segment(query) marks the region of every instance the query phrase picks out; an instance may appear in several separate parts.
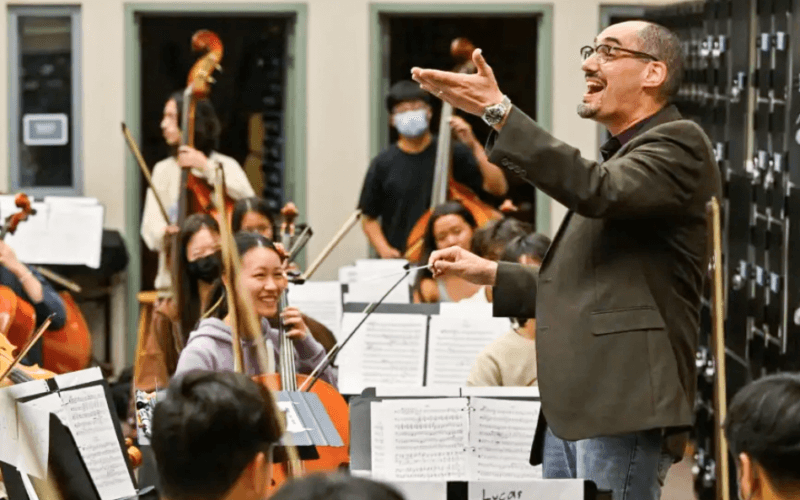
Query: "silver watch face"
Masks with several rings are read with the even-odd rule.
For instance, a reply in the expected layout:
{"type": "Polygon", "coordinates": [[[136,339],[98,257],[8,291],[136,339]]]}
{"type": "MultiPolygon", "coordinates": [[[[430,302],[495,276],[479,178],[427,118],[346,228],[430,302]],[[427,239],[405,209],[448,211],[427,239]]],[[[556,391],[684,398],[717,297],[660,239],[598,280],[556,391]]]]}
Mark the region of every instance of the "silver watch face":
{"type": "Polygon", "coordinates": [[[493,120],[497,120],[501,119],[505,111],[505,106],[501,103],[502,104],[497,104],[487,107],[486,111],[489,118],[493,120]]]}

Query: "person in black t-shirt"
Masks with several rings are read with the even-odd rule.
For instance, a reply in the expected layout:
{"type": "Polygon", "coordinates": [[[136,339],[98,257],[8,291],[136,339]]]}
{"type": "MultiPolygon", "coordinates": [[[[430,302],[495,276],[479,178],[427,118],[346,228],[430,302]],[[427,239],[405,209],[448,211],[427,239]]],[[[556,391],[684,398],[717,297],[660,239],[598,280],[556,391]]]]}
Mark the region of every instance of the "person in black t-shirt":
{"type": "MultiPolygon", "coordinates": [[[[387,106],[391,113],[392,125],[398,130],[399,140],[373,159],[365,179],[358,207],[363,211],[362,224],[364,232],[381,258],[400,258],[405,250],[408,236],[414,225],[430,206],[437,144],[430,131],[429,124],[432,114],[428,94],[420,89],[418,84],[411,81],[401,81],[391,87],[387,100],[387,106]]],[[[454,179],[478,193],[482,191],[495,196],[503,196],[509,188],[501,168],[489,162],[482,146],[476,138],[469,124],[461,118],[453,116],[450,125],[459,141],[453,145],[452,172],[454,179]]]]}

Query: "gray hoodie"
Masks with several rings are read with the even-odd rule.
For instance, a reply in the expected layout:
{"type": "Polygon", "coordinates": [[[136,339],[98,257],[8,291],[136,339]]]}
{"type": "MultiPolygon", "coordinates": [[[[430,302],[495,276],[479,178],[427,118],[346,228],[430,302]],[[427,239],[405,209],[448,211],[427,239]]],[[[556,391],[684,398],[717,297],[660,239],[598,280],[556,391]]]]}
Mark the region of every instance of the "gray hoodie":
{"type": "MultiPolygon", "coordinates": [[[[186,345],[179,357],[175,376],[192,370],[201,369],[213,371],[233,371],[233,354],[231,328],[221,320],[216,318],[206,318],[201,321],[196,329],[190,335],[186,345]]],[[[301,341],[294,341],[296,369],[298,373],[309,374],[324,358],[326,353],[322,345],[310,333],[301,341]]],[[[255,345],[248,341],[241,341],[244,361],[244,372],[250,375],[259,374],[255,345]]],[[[279,355],[279,331],[270,327],[267,319],[262,319],[261,324],[265,339],[272,339],[277,367],[279,355]]],[[[321,379],[336,387],[337,381],[335,369],[329,366],[322,374],[321,379]]]]}

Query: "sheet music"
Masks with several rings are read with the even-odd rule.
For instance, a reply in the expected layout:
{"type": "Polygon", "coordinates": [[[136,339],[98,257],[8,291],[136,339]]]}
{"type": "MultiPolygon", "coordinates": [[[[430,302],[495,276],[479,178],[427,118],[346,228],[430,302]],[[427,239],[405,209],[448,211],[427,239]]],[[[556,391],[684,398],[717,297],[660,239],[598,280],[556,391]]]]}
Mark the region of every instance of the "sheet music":
{"type": "Polygon", "coordinates": [[[60,374],[55,376],[54,379],[59,389],[62,390],[89,383],[103,380],[102,371],[98,366],[77,371],[60,374]]]}
{"type": "Polygon", "coordinates": [[[386,446],[385,427],[384,423],[386,419],[381,401],[374,401],[370,403],[371,439],[371,457],[372,471],[386,471],[388,467],[386,455],[386,446]]]}
{"type": "Polygon", "coordinates": [[[373,477],[391,480],[431,480],[450,481],[467,480],[468,462],[466,451],[469,440],[469,415],[466,398],[450,398],[446,399],[385,400],[380,403],[379,417],[383,426],[383,442],[372,439],[373,454],[379,456],[384,453],[384,461],[373,462],[373,477]]]}
{"type": "MultiPolygon", "coordinates": [[[[338,355],[337,362],[339,369],[339,389],[342,394],[360,394],[364,388],[386,385],[401,386],[423,386],[427,319],[426,315],[402,314],[378,314],[371,315],[355,334],[338,355]]],[[[348,335],[362,319],[364,315],[360,313],[344,313],[342,324],[342,335],[348,335]]]]}
{"type": "Polygon", "coordinates": [[[61,205],[56,209],[51,210],[49,224],[50,247],[58,251],[48,253],[47,260],[35,263],[49,263],[85,265],[91,268],[99,268],[101,256],[104,212],[104,207],[100,205],[91,206],[69,205],[61,205]]]}
{"type": "MultiPolygon", "coordinates": [[[[49,251],[42,243],[47,240],[49,228],[48,224],[50,208],[46,203],[34,202],[30,204],[37,213],[29,216],[25,221],[20,223],[15,233],[6,235],[5,241],[15,252],[18,259],[25,263],[41,263],[49,251]]],[[[4,206],[0,211],[3,215],[3,224],[5,224],[5,217],[19,211],[12,202],[11,206],[4,206]]]]}
{"type": "Polygon", "coordinates": [[[529,479],[541,477],[541,468],[535,468],[529,464],[530,449],[535,432],[541,406],[539,402],[516,400],[508,400],[472,397],[469,404],[473,410],[470,419],[470,446],[472,451],[470,459],[470,480],[498,480],[529,479]]]}
{"type": "Polygon", "coordinates": [[[18,424],[18,461],[17,466],[20,471],[34,476],[40,479],[46,479],[49,454],[49,433],[50,427],[49,422],[51,413],[61,416],[61,401],[57,393],[52,393],[25,403],[17,402],[18,424]]]}
{"type": "Polygon", "coordinates": [[[38,394],[43,394],[48,392],[48,386],[44,380],[35,380],[26,383],[10,386],[6,388],[0,389],[0,445],[0,460],[14,466],[17,466],[18,460],[18,421],[16,400],[22,398],[38,394]]]}
{"type": "MultiPolygon", "coordinates": [[[[471,302],[442,302],[439,306],[439,316],[455,317],[459,318],[468,317],[493,318],[493,307],[492,303],[471,302]]],[[[511,325],[507,318],[501,318],[507,325],[511,325]]]]}
{"type": "MultiPolygon", "coordinates": [[[[369,303],[379,300],[403,275],[405,265],[409,262],[404,259],[361,259],[356,262],[356,280],[348,284],[348,292],[345,297],[346,302],[358,302],[369,303]]],[[[410,303],[410,290],[411,282],[408,275],[401,283],[394,288],[384,301],[386,303],[410,303]]]]}
{"type": "Polygon", "coordinates": [[[340,329],[342,317],[342,291],[341,284],[337,281],[321,281],[319,282],[307,282],[301,285],[290,284],[288,290],[288,300],[290,305],[297,308],[303,313],[326,326],[338,340],[340,333],[340,329]]]}
{"type": "Polygon", "coordinates": [[[97,490],[102,500],[115,500],[132,496],[136,494],[110,414],[103,386],[97,385],[61,393],[66,420],[97,490]]]}
{"type": "Polygon", "coordinates": [[[510,329],[507,319],[501,318],[450,317],[432,316],[430,324],[430,343],[428,356],[426,385],[432,386],[439,385],[454,385],[461,386],[465,385],[470,371],[478,354],[495,339],[510,329]]]}
{"type": "MultiPolygon", "coordinates": [[[[14,249],[20,261],[31,264],[85,265],[92,268],[98,268],[100,264],[104,213],[104,207],[96,203],[90,203],[91,198],[79,198],[68,202],[60,198],[48,199],[44,202],[33,202],[32,207],[38,212],[20,225],[15,234],[6,236],[5,242],[14,249]]],[[[0,201],[0,214],[3,218],[17,211],[12,201],[3,197],[0,201]]]]}

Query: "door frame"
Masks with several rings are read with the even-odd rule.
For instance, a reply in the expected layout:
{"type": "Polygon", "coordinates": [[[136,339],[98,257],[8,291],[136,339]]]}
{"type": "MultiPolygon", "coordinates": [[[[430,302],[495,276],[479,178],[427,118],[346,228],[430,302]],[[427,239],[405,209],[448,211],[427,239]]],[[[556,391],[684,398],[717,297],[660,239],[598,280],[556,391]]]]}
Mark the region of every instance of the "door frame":
{"type": "MultiPolygon", "coordinates": [[[[306,135],[307,123],[306,95],[308,11],[305,3],[175,3],[125,3],[125,119],[134,138],[140,141],[141,95],[140,75],[141,47],[138,38],[138,19],[139,15],[214,16],[284,16],[295,21],[289,23],[287,46],[287,71],[285,101],[292,104],[285,106],[286,143],[285,148],[285,188],[301,213],[307,213],[307,193],[306,189],[307,161],[306,135]]],[[[127,274],[127,358],[132,362],[136,346],[136,335],[139,312],[138,295],[141,284],[141,240],[139,236],[140,218],[139,196],[141,175],[133,157],[126,150],[126,162],[125,234],[131,265],[127,274]]]]}
{"type": "MultiPolygon", "coordinates": [[[[389,48],[381,21],[381,14],[426,14],[430,15],[479,14],[505,15],[510,14],[533,14],[539,17],[536,73],[537,123],[550,132],[552,125],[553,28],[553,3],[500,3],[496,4],[442,3],[370,3],[370,65],[369,78],[370,100],[370,156],[375,157],[388,142],[388,134],[385,127],[378,125],[388,123],[388,113],[383,105],[383,98],[389,90],[389,82],[384,81],[385,68],[383,68],[384,52],[389,48]]],[[[536,230],[541,233],[550,234],[550,198],[537,188],[536,193],[536,230]]]]}

